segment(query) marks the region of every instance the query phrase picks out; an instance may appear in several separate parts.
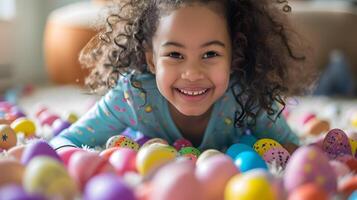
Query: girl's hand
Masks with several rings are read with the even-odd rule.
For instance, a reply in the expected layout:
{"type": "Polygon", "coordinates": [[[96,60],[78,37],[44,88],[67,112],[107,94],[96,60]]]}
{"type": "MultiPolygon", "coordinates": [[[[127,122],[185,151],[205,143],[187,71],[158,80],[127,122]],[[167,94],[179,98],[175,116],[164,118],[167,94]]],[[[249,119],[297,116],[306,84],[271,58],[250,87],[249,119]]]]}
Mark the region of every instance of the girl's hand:
{"type": "Polygon", "coordinates": [[[300,147],[295,144],[291,143],[285,143],[281,145],[291,154],[293,154],[296,149],[300,147]]]}

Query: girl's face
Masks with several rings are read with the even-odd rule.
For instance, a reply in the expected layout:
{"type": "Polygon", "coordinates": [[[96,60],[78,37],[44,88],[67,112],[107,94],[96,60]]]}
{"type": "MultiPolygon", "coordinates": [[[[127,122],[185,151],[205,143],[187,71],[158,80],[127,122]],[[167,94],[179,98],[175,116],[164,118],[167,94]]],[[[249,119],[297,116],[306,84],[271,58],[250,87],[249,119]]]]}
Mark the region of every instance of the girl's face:
{"type": "Polygon", "coordinates": [[[231,45],[230,38],[225,18],[206,6],[189,6],[180,8],[161,18],[153,39],[152,50],[146,53],[146,58],[151,72],[155,74],[158,88],[162,95],[169,101],[172,106],[182,114],[188,116],[200,116],[206,113],[211,108],[215,101],[221,97],[227,89],[229,80],[231,61],[231,45]]]}

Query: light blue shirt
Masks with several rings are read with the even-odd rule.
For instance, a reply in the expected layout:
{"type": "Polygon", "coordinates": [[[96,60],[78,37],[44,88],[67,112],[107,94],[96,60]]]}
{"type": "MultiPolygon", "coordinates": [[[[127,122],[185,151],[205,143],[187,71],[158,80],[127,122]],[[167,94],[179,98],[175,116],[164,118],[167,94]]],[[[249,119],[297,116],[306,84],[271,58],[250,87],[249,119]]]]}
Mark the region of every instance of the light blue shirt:
{"type": "MultiPolygon", "coordinates": [[[[135,80],[131,81],[131,74],[120,78],[116,87],[112,89],[99,101],[82,117],[70,127],[62,132],[50,142],[55,149],[67,145],[72,145],[79,146],[86,145],[92,147],[105,145],[106,141],[112,136],[117,135],[129,127],[140,132],[149,137],[153,138],[158,137],[166,140],[171,144],[178,139],[183,137],[173,120],[170,114],[168,102],[161,94],[156,85],[155,78],[152,74],[135,75],[135,80]],[[142,90],[132,86],[132,82],[142,88],[142,90]]],[[[198,147],[201,150],[212,148],[223,151],[231,145],[239,142],[244,132],[243,128],[235,127],[234,122],[235,112],[240,110],[234,97],[230,87],[221,98],[214,103],[212,112],[201,143],[198,147]]],[[[282,115],[274,122],[268,118],[267,114],[262,112],[258,117],[256,122],[256,126],[251,128],[252,134],[257,138],[271,138],[281,143],[285,143],[289,142],[299,144],[299,139],[291,130],[282,115]]]]}

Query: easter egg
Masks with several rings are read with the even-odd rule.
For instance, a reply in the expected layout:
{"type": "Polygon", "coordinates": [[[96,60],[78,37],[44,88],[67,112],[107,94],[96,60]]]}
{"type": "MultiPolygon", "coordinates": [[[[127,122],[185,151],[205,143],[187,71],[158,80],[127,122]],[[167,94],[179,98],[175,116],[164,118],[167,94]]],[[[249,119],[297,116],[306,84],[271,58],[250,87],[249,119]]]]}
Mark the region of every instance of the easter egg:
{"type": "Polygon", "coordinates": [[[136,165],[136,160],[137,152],[134,150],[126,148],[121,148],[112,153],[109,159],[110,164],[111,163],[118,175],[123,175],[127,172],[137,172],[136,165]]]}
{"type": "Polygon", "coordinates": [[[329,163],[333,169],[336,174],[337,178],[340,178],[348,174],[349,172],[350,174],[350,170],[348,166],[342,162],[341,162],[337,160],[330,160],[329,163]]]}
{"type": "Polygon", "coordinates": [[[166,140],[159,138],[153,138],[149,140],[142,145],[142,147],[145,147],[155,143],[165,144],[168,145],[168,142],[166,140]]]}
{"type": "Polygon", "coordinates": [[[68,128],[71,124],[68,122],[61,119],[58,119],[54,121],[52,125],[52,130],[53,136],[56,136],[64,130],[68,128]]]}
{"type": "Polygon", "coordinates": [[[68,165],[68,171],[71,177],[73,177],[79,185],[81,189],[83,189],[88,180],[94,176],[103,173],[115,173],[115,170],[111,164],[105,159],[99,156],[99,154],[95,152],[79,151],[78,151],[73,154],[69,160],[68,165]]]}
{"type": "Polygon", "coordinates": [[[19,118],[17,119],[11,123],[11,127],[15,132],[16,133],[20,133],[20,132],[24,134],[26,138],[27,137],[30,137],[35,135],[36,127],[33,121],[30,120],[26,118],[19,118]]]}
{"type": "Polygon", "coordinates": [[[282,147],[279,143],[272,139],[268,138],[262,138],[264,139],[259,139],[253,146],[254,150],[261,156],[263,156],[265,152],[269,151],[271,148],[278,147],[282,147]]]}
{"type": "Polygon", "coordinates": [[[267,163],[271,164],[275,163],[277,166],[281,166],[284,170],[290,157],[290,155],[288,151],[285,148],[281,147],[275,147],[270,149],[263,154],[263,158],[267,163]]]}
{"type": "Polygon", "coordinates": [[[142,176],[146,176],[147,175],[152,171],[161,165],[167,162],[174,160],[178,154],[175,148],[172,147],[164,144],[157,143],[144,147],[142,147],[139,151],[137,155],[136,162],[136,166],[139,172],[142,176]]]}
{"type": "Polygon", "coordinates": [[[227,149],[226,154],[232,158],[233,159],[235,159],[238,154],[245,151],[254,151],[254,149],[245,144],[237,143],[232,145],[227,149]]]}
{"type": "Polygon", "coordinates": [[[57,115],[53,114],[49,112],[45,112],[43,113],[39,116],[39,120],[42,126],[49,125],[47,126],[52,126],[52,124],[53,124],[55,120],[59,119],[61,118],[57,115]]]}
{"type": "Polygon", "coordinates": [[[84,191],[83,200],[115,200],[119,199],[124,200],[136,200],[134,193],[130,187],[121,179],[111,174],[101,174],[92,178],[85,187],[84,191]]]}
{"type": "Polygon", "coordinates": [[[355,175],[351,177],[350,177],[346,180],[340,183],[342,184],[339,184],[338,191],[344,195],[346,197],[350,196],[353,192],[357,190],[357,176],[355,175]]]}
{"type": "Polygon", "coordinates": [[[238,170],[229,156],[223,154],[219,154],[211,157],[203,161],[198,165],[196,169],[196,174],[195,172],[197,178],[201,184],[207,200],[211,199],[214,200],[219,199],[223,199],[224,195],[224,190],[227,183],[231,177],[238,173],[238,170]]]}
{"type": "Polygon", "coordinates": [[[318,118],[314,118],[310,120],[304,125],[304,131],[306,135],[315,135],[315,136],[320,134],[329,131],[330,127],[330,123],[328,121],[319,119],[318,118]]]}
{"type": "Polygon", "coordinates": [[[266,169],[267,169],[267,166],[265,162],[259,155],[259,154],[253,151],[244,151],[246,152],[239,153],[236,157],[234,161],[240,172],[246,172],[250,170],[259,168],[266,169]]]}
{"type": "Polygon", "coordinates": [[[197,167],[199,165],[205,160],[213,156],[217,155],[221,155],[222,154],[223,156],[223,153],[215,149],[209,149],[205,150],[205,151],[201,153],[196,162],[197,167]]]}
{"type": "Polygon", "coordinates": [[[15,146],[11,148],[7,151],[7,154],[12,157],[19,161],[21,161],[22,155],[26,147],[26,145],[18,145],[16,146],[15,146]]]}
{"type": "Polygon", "coordinates": [[[122,149],[122,147],[112,147],[107,149],[106,149],[102,151],[101,151],[99,155],[105,159],[109,160],[110,156],[117,150],[122,149]]]}
{"type": "Polygon", "coordinates": [[[344,155],[352,155],[351,147],[347,135],[340,129],[331,129],[327,134],[324,139],[323,144],[323,151],[327,154],[330,159],[334,159],[337,157],[344,155]]]}
{"type": "Polygon", "coordinates": [[[38,194],[30,194],[25,191],[20,185],[7,185],[5,186],[0,188],[0,199],[3,200],[45,200],[45,197],[42,196],[38,194]]]}
{"type": "Polygon", "coordinates": [[[61,148],[56,151],[65,166],[68,167],[68,164],[71,157],[75,152],[82,151],[86,151],[80,148],[72,147],[67,147],[65,148],[61,148]]]}
{"type": "Polygon", "coordinates": [[[357,127],[357,112],[355,112],[351,115],[350,119],[351,125],[355,127],[357,127]]]}
{"type": "Polygon", "coordinates": [[[33,193],[37,193],[42,194],[48,198],[55,199],[74,199],[78,192],[78,188],[73,179],[72,180],[65,168],[61,163],[51,157],[39,156],[30,161],[25,171],[23,182],[24,187],[28,192],[33,193]]]}
{"type": "Polygon", "coordinates": [[[0,125],[0,148],[5,150],[10,149],[10,148],[15,146],[17,142],[17,137],[15,132],[13,131],[9,125],[0,125]]]}
{"type": "Polygon", "coordinates": [[[191,162],[186,160],[184,161],[176,162],[172,162],[165,165],[156,173],[152,181],[152,192],[149,199],[152,200],[183,200],[185,199],[204,200],[202,192],[202,187],[200,183],[197,179],[195,175],[194,164],[191,162]]]}
{"type": "Polygon", "coordinates": [[[10,184],[16,184],[20,185],[22,182],[22,180],[24,172],[24,166],[18,161],[14,159],[10,158],[1,158],[0,161],[0,188],[5,185],[10,184]]]}
{"type": "Polygon", "coordinates": [[[123,135],[116,135],[118,136],[113,136],[110,138],[108,140],[106,144],[106,148],[117,147],[131,148],[132,149],[137,151],[139,148],[139,144],[138,144],[128,137],[123,135]]]}
{"type": "Polygon", "coordinates": [[[350,142],[352,156],[356,156],[357,145],[357,141],[350,138],[349,139],[349,144],[350,142]]]}
{"type": "Polygon", "coordinates": [[[48,156],[53,158],[61,162],[61,159],[57,153],[48,143],[43,140],[37,140],[28,144],[24,151],[22,155],[21,162],[25,165],[27,165],[28,164],[30,160],[37,156],[48,156]]]}
{"type": "Polygon", "coordinates": [[[304,125],[311,120],[316,118],[316,115],[313,113],[306,113],[306,114],[302,116],[301,121],[303,125],[304,125]]]}
{"type": "Polygon", "coordinates": [[[357,200],[357,191],[354,191],[348,198],[348,200],[357,200]]]}
{"type": "Polygon", "coordinates": [[[298,148],[290,158],[285,170],[284,181],[284,185],[285,189],[289,192],[293,191],[301,185],[311,183],[316,184],[323,188],[326,191],[332,193],[336,192],[337,188],[337,179],[335,173],[330,173],[334,171],[333,170],[326,155],[318,148],[314,146],[305,146],[298,148]]]}
{"type": "Polygon", "coordinates": [[[198,156],[199,158],[200,152],[197,148],[190,146],[192,147],[184,147],[180,149],[179,154],[182,156],[189,156],[193,157],[194,160],[197,160],[198,156]]]}
{"type": "Polygon", "coordinates": [[[65,120],[71,124],[75,123],[78,119],[78,115],[74,114],[76,113],[70,112],[66,114],[64,118],[65,120]]]}
{"type": "Polygon", "coordinates": [[[348,130],[345,132],[348,137],[349,138],[355,141],[357,141],[357,131],[353,130],[348,130]]]}
{"type": "Polygon", "coordinates": [[[226,186],[224,193],[225,200],[256,200],[264,198],[264,200],[275,200],[275,196],[274,191],[270,185],[270,183],[265,177],[259,176],[250,176],[246,174],[237,174],[230,179],[226,186]]]}
{"type": "Polygon", "coordinates": [[[141,146],[142,146],[148,141],[152,138],[149,137],[144,135],[140,135],[136,137],[134,141],[140,145],[141,146]]]}
{"type": "Polygon", "coordinates": [[[301,186],[300,186],[296,189],[289,195],[288,200],[328,200],[329,198],[329,196],[325,190],[318,185],[317,184],[309,183],[301,186]]]}
{"type": "Polygon", "coordinates": [[[193,146],[191,142],[190,141],[183,138],[179,139],[177,139],[173,144],[173,145],[177,151],[181,151],[179,150],[182,149],[184,147],[191,147],[193,146]]]}

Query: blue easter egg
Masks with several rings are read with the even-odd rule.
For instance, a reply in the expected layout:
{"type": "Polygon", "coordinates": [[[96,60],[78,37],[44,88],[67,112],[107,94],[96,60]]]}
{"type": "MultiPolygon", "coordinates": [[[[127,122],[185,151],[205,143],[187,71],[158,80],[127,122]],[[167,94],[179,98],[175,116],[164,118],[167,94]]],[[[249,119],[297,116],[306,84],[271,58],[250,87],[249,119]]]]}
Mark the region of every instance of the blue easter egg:
{"type": "Polygon", "coordinates": [[[355,190],[348,198],[348,200],[357,200],[357,190],[355,190]]]}
{"type": "Polygon", "coordinates": [[[233,159],[235,159],[237,155],[243,152],[248,151],[254,151],[254,149],[245,144],[239,143],[237,143],[232,145],[227,149],[226,154],[226,155],[230,156],[233,159]]]}
{"type": "Polygon", "coordinates": [[[245,144],[251,147],[254,147],[252,146],[256,143],[257,139],[252,135],[243,135],[240,139],[240,143],[241,143],[245,144]]]}
{"type": "Polygon", "coordinates": [[[259,154],[253,151],[245,151],[243,152],[238,154],[234,160],[235,164],[242,173],[248,171],[252,169],[256,169],[260,168],[263,169],[267,169],[267,165],[263,159],[261,158],[259,154]]]}

